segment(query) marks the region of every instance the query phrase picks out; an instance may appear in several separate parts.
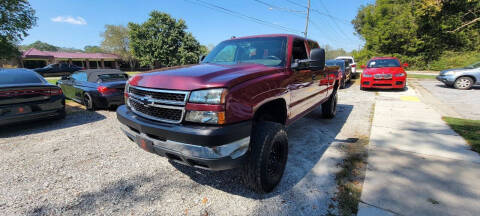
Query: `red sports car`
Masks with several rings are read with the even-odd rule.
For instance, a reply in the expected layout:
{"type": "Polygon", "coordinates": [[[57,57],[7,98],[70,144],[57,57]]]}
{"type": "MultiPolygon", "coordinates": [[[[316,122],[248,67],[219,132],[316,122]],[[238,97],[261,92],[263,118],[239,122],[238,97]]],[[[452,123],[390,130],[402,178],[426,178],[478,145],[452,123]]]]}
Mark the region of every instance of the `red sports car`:
{"type": "Polygon", "coordinates": [[[407,75],[403,67],[408,67],[407,62],[402,65],[398,59],[394,57],[375,57],[368,61],[367,66],[362,65],[363,72],[361,76],[361,89],[373,88],[392,89],[401,89],[405,88],[407,75]]]}

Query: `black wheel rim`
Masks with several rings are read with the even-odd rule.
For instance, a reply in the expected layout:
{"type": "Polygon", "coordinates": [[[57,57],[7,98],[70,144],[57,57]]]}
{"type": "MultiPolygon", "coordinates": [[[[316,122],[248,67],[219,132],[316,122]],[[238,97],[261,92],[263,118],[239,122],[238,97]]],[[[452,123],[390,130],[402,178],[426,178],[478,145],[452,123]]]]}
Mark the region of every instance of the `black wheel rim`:
{"type": "Polygon", "coordinates": [[[285,153],[280,142],[274,142],[272,146],[271,150],[269,154],[267,166],[267,173],[269,177],[272,182],[278,181],[279,176],[282,174],[285,161],[284,160],[284,155],[285,153]]]}
{"type": "Polygon", "coordinates": [[[92,108],[91,107],[91,101],[89,96],[87,95],[85,95],[85,104],[88,109],[92,108]]]}

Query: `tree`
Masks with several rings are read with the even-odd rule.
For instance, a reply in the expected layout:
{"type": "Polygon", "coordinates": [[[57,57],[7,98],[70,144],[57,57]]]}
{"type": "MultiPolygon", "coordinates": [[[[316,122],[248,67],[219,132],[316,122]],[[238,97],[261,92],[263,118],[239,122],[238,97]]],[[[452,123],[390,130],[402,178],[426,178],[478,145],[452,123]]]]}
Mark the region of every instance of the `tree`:
{"type": "Polygon", "coordinates": [[[27,30],[33,27],[36,23],[37,18],[35,16],[35,12],[30,5],[26,0],[2,0],[0,3],[0,59],[5,59],[14,57],[19,55],[18,49],[16,45],[28,35],[27,30]]]}
{"type": "Polygon", "coordinates": [[[56,46],[43,42],[39,41],[35,41],[34,43],[24,46],[22,46],[22,49],[27,50],[31,48],[34,48],[38,50],[45,51],[58,51],[60,48],[56,46]]]}
{"type": "Polygon", "coordinates": [[[191,33],[186,32],[187,27],[184,20],[181,19],[177,20],[173,18],[168,14],[157,11],[152,11],[148,20],[142,24],[130,23],[128,25],[130,30],[129,34],[130,42],[130,47],[134,56],[139,60],[141,65],[154,67],[169,66],[197,63],[198,59],[201,54],[200,45],[191,33]]]}
{"type": "Polygon", "coordinates": [[[365,45],[364,49],[354,53],[364,58],[366,58],[376,55],[391,55],[399,57],[417,65],[425,65],[439,58],[446,51],[454,51],[458,52],[469,51],[480,51],[480,1],[476,0],[457,0],[453,1],[447,0],[377,0],[375,3],[361,7],[352,23],[358,35],[365,39],[365,45]]]}
{"type": "Polygon", "coordinates": [[[101,53],[105,52],[101,47],[97,46],[94,46],[88,45],[84,47],[84,52],[89,53],[101,53]]]}
{"type": "Polygon", "coordinates": [[[129,42],[129,29],[122,25],[105,25],[105,31],[100,35],[104,38],[101,44],[101,48],[106,51],[117,55],[121,57],[124,61],[129,63],[131,70],[135,66],[136,60],[133,55],[130,49],[129,42]]]}

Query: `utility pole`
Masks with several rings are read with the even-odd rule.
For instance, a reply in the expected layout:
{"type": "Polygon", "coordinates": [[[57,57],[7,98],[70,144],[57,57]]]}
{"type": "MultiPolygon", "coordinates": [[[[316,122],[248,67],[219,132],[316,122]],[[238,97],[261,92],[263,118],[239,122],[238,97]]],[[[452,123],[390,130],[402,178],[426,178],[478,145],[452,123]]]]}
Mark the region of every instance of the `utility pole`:
{"type": "Polygon", "coordinates": [[[306,22],[305,30],[304,34],[305,38],[307,38],[308,32],[309,19],[310,7],[310,0],[308,0],[308,5],[307,9],[306,22]]]}

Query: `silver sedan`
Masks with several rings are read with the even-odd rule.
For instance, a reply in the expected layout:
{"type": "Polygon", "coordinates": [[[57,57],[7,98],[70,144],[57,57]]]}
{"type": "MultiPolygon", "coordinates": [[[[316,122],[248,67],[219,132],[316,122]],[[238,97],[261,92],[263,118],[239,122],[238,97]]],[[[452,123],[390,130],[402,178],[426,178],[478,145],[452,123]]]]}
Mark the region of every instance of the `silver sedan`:
{"type": "Polygon", "coordinates": [[[444,83],[448,86],[453,87],[459,89],[466,90],[470,89],[474,85],[480,85],[480,62],[476,63],[463,68],[456,69],[452,69],[441,71],[437,77],[437,81],[438,80],[444,83]]]}

